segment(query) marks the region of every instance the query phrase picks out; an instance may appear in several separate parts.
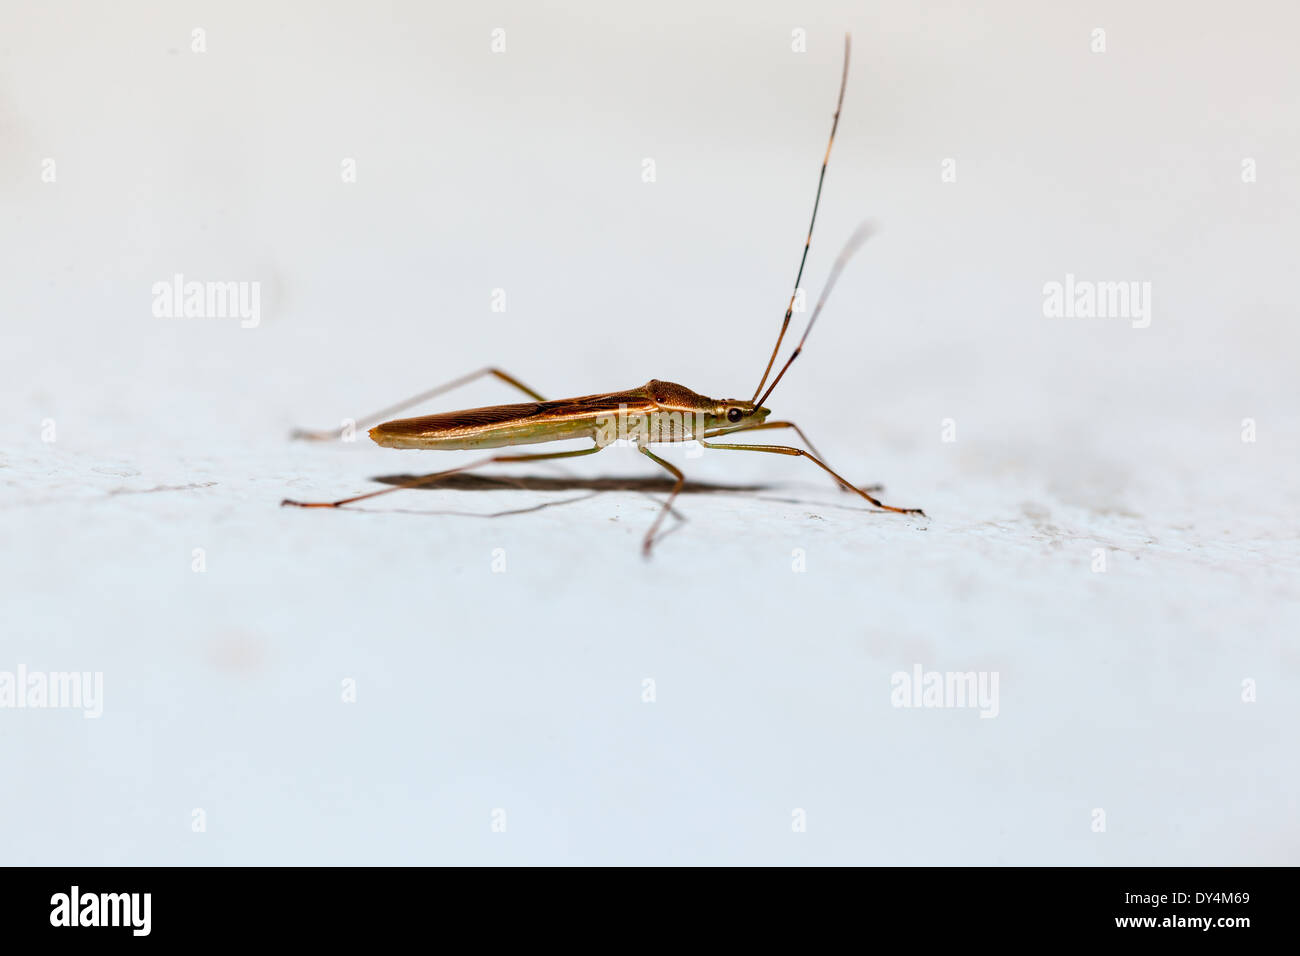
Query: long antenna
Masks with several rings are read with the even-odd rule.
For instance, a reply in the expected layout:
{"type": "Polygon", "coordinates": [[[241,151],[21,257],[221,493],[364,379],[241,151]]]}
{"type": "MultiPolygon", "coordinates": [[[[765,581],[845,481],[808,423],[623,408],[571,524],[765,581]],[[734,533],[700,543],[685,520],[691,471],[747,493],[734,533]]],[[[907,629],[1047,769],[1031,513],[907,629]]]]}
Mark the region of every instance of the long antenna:
{"type": "Polygon", "coordinates": [[[754,400],[759,395],[767,381],[791,320],[795,300],[808,254],[820,199],[822,188],[832,146],[834,141],[846,87],[850,55],[850,35],[846,33],[843,72],[831,132],[819,177],[817,189],[810,225],[791,296],[776,343],[759,384],[754,393],[754,400]]]}
{"type": "Polygon", "coordinates": [[[849,260],[871,234],[872,230],[869,224],[864,223],[858,227],[846,243],[837,257],[803,335],[795,349],[770,386],[756,405],[762,406],[790,367],[801,352],[811,330],[843,269],[849,260]]]}

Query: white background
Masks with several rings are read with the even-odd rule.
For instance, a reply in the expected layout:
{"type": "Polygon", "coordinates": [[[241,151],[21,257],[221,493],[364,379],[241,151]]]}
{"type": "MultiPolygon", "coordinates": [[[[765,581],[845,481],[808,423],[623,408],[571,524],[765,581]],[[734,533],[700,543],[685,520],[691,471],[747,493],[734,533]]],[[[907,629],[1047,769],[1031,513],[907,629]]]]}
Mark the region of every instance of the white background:
{"type": "MultiPolygon", "coordinates": [[[[8,863],[882,863],[1216,864],[1300,862],[1295,734],[1300,689],[1296,254],[1300,163],[1294,9],[1279,3],[698,4],[523,4],[5,3],[0,14],[0,322],[1,669],[102,671],[105,713],[0,709],[0,861],[8,863]],[[376,488],[375,476],[432,471],[474,456],[288,442],[293,425],[331,426],[488,363],[502,366],[553,398],[630,387],[656,376],[720,398],[751,394],[788,297],[834,102],[845,30],[855,39],[850,82],[805,285],[818,290],[837,248],[863,218],[880,229],[847,271],[805,352],[771,401],[855,481],[887,483],[886,501],[928,509],[928,521],[870,512],[840,493],[808,462],[775,456],[664,451],[697,480],[762,488],[681,497],[682,522],[646,563],[638,550],[658,499],[639,491],[415,489],[368,502],[363,513],[279,509],[281,498],[334,498],[376,488]],[[192,279],[261,282],[262,320],[154,318],[151,286],[179,272],[192,279]],[[922,668],[997,673],[1000,713],[891,707],[890,675],[922,668]],[[1152,283],[1152,320],[1045,318],[1043,286],[1066,277],[1152,283]]],[[[653,464],[615,448],[526,476],[655,476],[653,464]]],[[[517,400],[487,381],[428,410],[517,400]]]]}

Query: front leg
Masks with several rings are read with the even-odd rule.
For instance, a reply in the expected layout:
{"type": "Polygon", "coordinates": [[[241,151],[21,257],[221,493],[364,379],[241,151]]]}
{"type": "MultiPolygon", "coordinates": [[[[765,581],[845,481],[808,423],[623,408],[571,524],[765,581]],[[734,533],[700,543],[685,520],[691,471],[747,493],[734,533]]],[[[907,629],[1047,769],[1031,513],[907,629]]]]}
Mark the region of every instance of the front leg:
{"type": "MultiPolygon", "coordinates": [[[[725,427],[707,430],[704,437],[709,438],[721,435],[758,430],[785,428],[793,429],[817,459],[824,460],[816,448],[799,426],[789,421],[775,421],[729,428],[725,427]]],[[[847,492],[868,492],[881,493],[884,489],[883,484],[874,484],[856,487],[845,484],[838,484],[839,490],[847,492]]]]}
{"type": "Polygon", "coordinates": [[[853,491],[877,507],[887,511],[903,514],[924,514],[922,509],[905,509],[886,505],[865,491],[852,485],[844,478],[835,472],[818,458],[808,451],[788,446],[715,443],[702,440],[701,444],[706,448],[751,451],[805,457],[817,465],[829,474],[847,490],[853,491]]]}

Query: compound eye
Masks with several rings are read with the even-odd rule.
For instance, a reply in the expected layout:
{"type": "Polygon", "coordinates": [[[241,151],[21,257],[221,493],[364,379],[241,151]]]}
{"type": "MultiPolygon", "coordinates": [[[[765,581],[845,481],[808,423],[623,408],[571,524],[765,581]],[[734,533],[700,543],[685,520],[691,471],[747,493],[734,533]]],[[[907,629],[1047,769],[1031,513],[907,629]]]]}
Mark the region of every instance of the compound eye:
{"type": "Polygon", "coordinates": [[[740,408],[732,407],[727,411],[727,418],[730,423],[737,423],[742,419],[743,413],[740,408]]]}

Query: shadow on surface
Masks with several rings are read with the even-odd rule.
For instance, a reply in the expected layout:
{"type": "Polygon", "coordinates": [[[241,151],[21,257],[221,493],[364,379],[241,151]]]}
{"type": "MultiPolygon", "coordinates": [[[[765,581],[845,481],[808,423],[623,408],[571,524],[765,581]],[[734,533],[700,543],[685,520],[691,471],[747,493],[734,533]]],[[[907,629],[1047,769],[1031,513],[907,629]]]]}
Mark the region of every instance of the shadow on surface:
{"type": "MultiPolygon", "coordinates": [[[[585,478],[565,476],[521,476],[515,477],[463,474],[448,476],[407,490],[416,491],[432,489],[442,490],[497,491],[507,488],[522,490],[551,492],[583,490],[595,493],[611,491],[628,491],[654,493],[669,493],[674,485],[673,479],[665,477],[585,478]]],[[[682,494],[758,492],[766,490],[774,486],[763,484],[721,484],[687,481],[682,490],[682,494]]],[[[404,474],[374,477],[369,480],[384,484],[396,485],[417,479],[419,475],[404,474]]]]}
{"type": "MultiPolygon", "coordinates": [[[[548,492],[582,491],[586,494],[498,512],[478,513],[451,511],[417,511],[404,508],[385,509],[392,513],[490,518],[525,514],[571,504],[613,491],[634,492],[648,496],[667,495],[674,485],[674,479],[654,477],[620,477],[582,478],[574,476],[521,476],[454,474],[406,489],[410,491],[437,490],[498,491],[508,489],[548,492]]],[[[705,494],[753,494],[754,500],[828,510],[863,511],[863,507],[849,494],[838,504],[827,501],[809,502],[796,497],[764,495],[759,493],[779,487],[771,484],[722,484],[687,480],[680,495],[705,494]]],[[[420,475],[398,474],[372,477],[370,481],[395,486],[417,479],[420,475]]],[[[660,534],[660,538],[677,531],[687,520],[674,506],[669,512],[677,521],[676,525],[660,534]]],[[[882,486],[867,486],[864,490],[879,492],[882,486]]],[[[372,509],[349,509],[363,512],[372,509]]]]}

